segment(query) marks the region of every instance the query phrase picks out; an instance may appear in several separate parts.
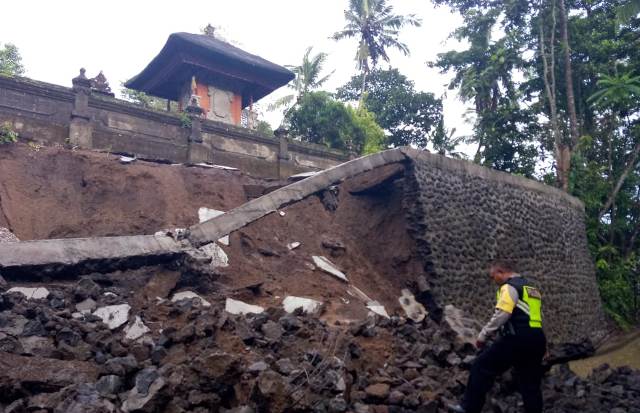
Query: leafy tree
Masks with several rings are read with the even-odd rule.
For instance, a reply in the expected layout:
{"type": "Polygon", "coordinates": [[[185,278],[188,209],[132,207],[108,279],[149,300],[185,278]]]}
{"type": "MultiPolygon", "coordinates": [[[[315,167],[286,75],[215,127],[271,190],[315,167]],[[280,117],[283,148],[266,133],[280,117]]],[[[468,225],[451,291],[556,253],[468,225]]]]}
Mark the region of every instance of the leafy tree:
{"type": "Polygon", "coordinates": [[[324,145],[329,147],[361,154],[368,153],[384,148],[384,131],[375,123],[374,116],[363,108],[355,110],[334,99],[327,92],[310,92],[302,96],[299,103],[287,115],[291,135],[303,141],[324,145]]]}
{"type": "Polygon", "coordinates": [[[26,70],[22,64],[22,59],[18,49],[14,44],[10,43],[6,43],[4,47],[0,47],[0,75],[11,76],[22,76],[26,70]]]}
{"type": "Polygon", "coordinates": [[[287,66],[295,75],[294,80],[288,84],[288,87],[294,90],[295,94],[287,95],[279,99],[273,104],[269,106],[269,110],[274,110],[280,107],[289,107],[293,103],[299,101],[304,94],[312,90],[320,88],[326,82],[333,72],[321,77],[321,75],[328,54],[322,52],[311,56],[312,47],[307,47],[300,66],[287,66]]]}
{"type": "MultiPolygon", "coordinates": [[[[426,147],[431,136],[442,119],[442,102],[430,93],[416,91],[413,82],[409,80],[396,69],[375,70],[370,73],[368,90],[363,99],[363,106],[375,115],[377,123],[388,132],[388,144],[392,146],[412,145],[422,148],[426,147]]],[[[360,90],[364,73],[355,76],[337,91],[337,98],[346,102],[359,100],[360,90]]]]}
{"type": "Polygon", "coordinates": [[[585,2],[522,0],[503,2],[480,0],[433,0],[438,4],[446,4],[461,14],[464,23],[452,35],[467,45],[466,49],[444,52],[433,65],[454,75],[449,88],[457,90],[462,99],[473,103],[476,121],[469,142],[477,144],[476,162],[507,171],[533,176],[556,185],[585,201],[589,245],[596,262],[599,285],[606,311],[622,324],[638,320],[637,287],[640,283],[638,261],[640,226],[640,97],[637,92],[640,70],[640,20],[634,15],[621,27],[616,21],[620,8],[629,4],[631,0],[601,0],[585,2]],[[550,166],[555,169],[554,175],[548,173],[550,166]]]}
{"type": "Polygon", "coordinates": [[[400,29],[406,25],[421,26],[421,20],[412,14],[404,16],[393,14],[393,7],[387,4],[386,0],[350,0],[348,9],[344,13],[346,24],[343,30],[334,33],[332,37],[335,41],[347,38],[357,38],[359,42],[355,58],[358,70],[362,71],[362,82],[360,96],[361,100],[366,89],[366,80],[370,70],[374,68],[381,59],[387,62],[391,61],[386,51],[390,48],[395,48],[405,55],[409,54],[408,46],[398,40],[400,29]]]}
{"type": "Polygon", "coordinates": [[[264,135],[270,136],[274,136],[274,132],[270,124],[267,122],[263,120],[258,120],[256,127],[256,131],[264,135]]]}

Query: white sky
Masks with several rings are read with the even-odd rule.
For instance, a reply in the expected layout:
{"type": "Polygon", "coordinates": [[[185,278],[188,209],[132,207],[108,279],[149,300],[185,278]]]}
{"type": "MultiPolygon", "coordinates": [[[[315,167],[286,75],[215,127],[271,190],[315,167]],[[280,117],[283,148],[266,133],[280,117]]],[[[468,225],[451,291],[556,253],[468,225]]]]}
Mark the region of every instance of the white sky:
{"type": "MultiPolygon", "coordinates": [[[[28,77],[38,80],[71,87],[71,78],[76,76],[80,67],[86,67],[88,76],[93,77],[102,69],[117,95],[120,82],[138,74],[160,50],[171,33],[180,31],[196,33],[208,23],[224,28],[222,35],[233,40],[243,49],[278,64],[298,65],[307,47],[314,46],[314,52],[324,51],[329,54],[326,71],[336,70],[324,88],[331,92],[348,81],[356,72],[354,57],[357,40],[332,41],[327,38],[344,26],[343,12],[349,0],[239,0],[123,1],[65,0],[51,1],[20,0],[3,3],[0,30],[0,43],[12,42],[19,48],[28,77]]],[[[429,0],[390,0],[395,12],[401,14],[414,13],[424,21],[421,28],[404,28],[399,39],[409,46],[412,55],[406,57],[393,50],[390,55],[393,66],[414,81],[417,89],[443,96],[449,78],[426,66],[426,62],[435,59],[437,54],[457,46],[454,41],[447,41],[450,33],[462,20],[445,8],[435,8],[429,0]]],[[[456,135],[471,133],[471,126],[462,119],[466,108],[457,98],[454,91],[448,91],[444,104],[446,127],[458,129],[456,135]]],[[[260,101],[262,107],[288,91],[283,88],[260,101]]],[[[264,112],[264,116],[275,128],[279,124],[280,114],[264,112]]]]}

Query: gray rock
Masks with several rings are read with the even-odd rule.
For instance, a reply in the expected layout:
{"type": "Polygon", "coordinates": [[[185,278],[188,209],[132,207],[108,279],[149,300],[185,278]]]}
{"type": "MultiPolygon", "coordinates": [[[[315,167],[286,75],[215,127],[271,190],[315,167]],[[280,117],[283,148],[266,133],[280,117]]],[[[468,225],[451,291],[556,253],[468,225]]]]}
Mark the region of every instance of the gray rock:
{"type": "Polygon", "coordinates": [[[113,375],[102,376],[96,383],[95,386],[97,390],[100,394],[104,396],[116,394],[121,390],[123,383],[122,379],[119,376],[113,375]]]}
{"type": "Polygon", "coordinates": [[[106,372],[113,374],[113,375],[124,376],[132,372],[138,368],[138,364],[136,360],[133,356],[129,355],[125,357],[118,357],[112,358],[106,361],[105,365],[104,365],[106,372]]]}
{"type": "Polygon", "coordinates": [[[290,375],[295,369],[295,367],[289,358],[283,358],[278,360],[275,364],[276,370],[282,374],[286,375],[290,375]]]}
{"type": "Polygon", "coordinates": [[[395,390],[389,394],[389,395],[388,399],[389,403],[393,404],[398,405],[402,404],[402,402],[405,396],[404,395],[401,391],[395,390]]]}
{"type": "Polygon", "coordinates": [[[44,357],[51,357],[54,351],[55,351],[55,347],[52,339],[48,337],[28,336],[30,337],[23,337],[19,339],[21,345],[22,345],[24,354],[37,356],[44,357]]]}
{"type": "Polygon", "coordinates": [[[328,405],[328,409],[330,413],[341,413],[346,411],[348,407],[347,403],[342,396],[336,396],[330,400],[328,405]]]}
{"type": "Polygon", "coordinates": [[[278,324],[272,321],[268,321],[262,325],[261,330],[267,340],[271,342],[276,342],[280,340],[282,336],[283,330],[282,332],[282,327],[278,324]]]}
{"type": "Polygon", "coordinates": [[[91,313],[92,312],[96,309],[97,305],[96,300],[95,302],[92,298],[88,298],[83,301],[77,304],[76,305],[75,307],[77,311],[83,314],[91,313]]]}
{"type": "Polygon", "coordinates": [[[40,321],[33,319],[35,320],[29,320],[25,325],[21,336],[27,337],[32,336],[46,336],[46,332],[43,325],[40,321]]]}
{"type": "Polygon", "coordinates": [[[135,386],[137,391],[140,395],[147,396],[151,385],[159,376],[158,369],[154,367],[150,367],[142,370],[137,374],[135,381],[135,386]]]}
{"type": "Polygon", "coordinates": [[[73,291],[75,297],[78,302],[82,301],[88,298],[97,299],[101,292],[101,287],[90,278],[88,277],[82,277],[77,283],[73,291]]]}

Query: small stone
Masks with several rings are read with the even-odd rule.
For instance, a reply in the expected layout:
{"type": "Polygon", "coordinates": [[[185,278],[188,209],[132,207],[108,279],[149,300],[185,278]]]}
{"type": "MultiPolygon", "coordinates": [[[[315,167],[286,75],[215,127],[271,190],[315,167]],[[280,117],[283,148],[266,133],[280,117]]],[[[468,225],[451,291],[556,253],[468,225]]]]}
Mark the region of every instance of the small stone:
{"type": "Polygon", "coordinates": [[[77,312],[78,312],[82,314],[86,314],[90,313],[95,310],[97,306],[96,302],[92,299],[88,298],[83,301],[75,305],[77,312]]]}
{"type": "Polygon", "coordinates": [[[282,327],[278,324],[272,321],[268,321],[262,325],[261,330],[264,335],[266,339],[272,342],[276,342],[280,340],[282,336],[283,330],[282,332],[282,327]]]}
{"type": "Polygon", "coordinates": [[[290,375],[295,369],[295,367],[289,358],[283,358],[278,360],[275,364],[276,370],[282,374],[286,375],[290,375]]]}
{"type": "Polygon", "coordinates": [[[266,370],[270,367],[264,361],[260,361],[250,365],[247,370],[252,373],[258,373],[266,370]]]}
{"type": "Polygon", "coordinates": [[[124,376],[132,372],[139,367],[136,359],[130,355],[125,357],[118,357],[112,358],[106,361],[105,365],[105,370],[109,373],[120,376],[124,376]]]}
{"type": "Polygon", "coordinates": [[[347,402],[345,400],[342,396],[337,396],[333,398],[329,401],[328,409],[329,407],[329,413],[340,413],[345,412],[348,408],[347,402]]]}
{"type": "Polygon", "coordinates": [[[402,402],[405,396],[404,395],[401,391],[395,390],[389,394],[389,395],[388,399],[389,403],[398,405],[402,404],[402,402]]]}
{"type": "Polygon", "coordinates": [[[299,242],[294,242],[287,244],[287,248],[290,250],[293,250],[299,247],[302,244],[299,242]]]}
{"type": "Polygon", "coordinates": [[[365,393],[369,396],[373,398],[382,400],[387,398],[389,394],[390,386],[384,383],[378,383],[369,386],[365,388],[365,393]]]}
{"type": "Polygon", "coordinates": [[[90,278],[88,277],[82,277],[77,283],[74,288],[73,292],[75,297],[77,301],[83,301],[89,298],[97,299],[101,292],[101,287],[90,278]]]}
{"type": "Polygon", "coordinates": [[[101,395],[106,396],[116,394],[120,391],[123,383],[121,377],[114,375],[108,375],[100,378],[96,383],[96,388],[101,395]]]}

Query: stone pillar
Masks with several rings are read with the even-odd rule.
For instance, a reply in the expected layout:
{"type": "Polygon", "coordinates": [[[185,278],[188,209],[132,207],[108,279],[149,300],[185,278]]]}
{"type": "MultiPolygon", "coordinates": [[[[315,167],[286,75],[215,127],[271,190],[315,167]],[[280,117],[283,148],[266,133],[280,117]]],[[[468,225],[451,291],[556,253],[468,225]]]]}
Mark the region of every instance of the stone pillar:
{"type": "Polygon", "coordinates": [[[212,162],[212,157],[210,151],[203,143],[202,134],[202,115],[204,111],[199,104],[198,98],[196,95],[192,95],[188,105],[185,110],[191,122],[191,126],[188,141],[187,163],[212,162]]]}
{"type": "Polygon", "coordinates": [[[76,146],[84,148],[92,148],[92,131],[91,118],[89,112],[89,97],[91,93],[91,81],[85,75],[85,69],[81,67],[79,76],[72,79],[73,89],[75,96],[74,106],[71,115],[69,130],[69,142],[72,146],[76,146]]]}
{"type": "Polygon", "coordinates": [[[278,179],[285,179],[292,175],[293,170],[292,167],[292,161],[291,156],[288,150],[288,130],[282,127],[278,127],[274,132],[274,136],[275,135],[279,142],[277,166],[278,166],[278,179]]]}

